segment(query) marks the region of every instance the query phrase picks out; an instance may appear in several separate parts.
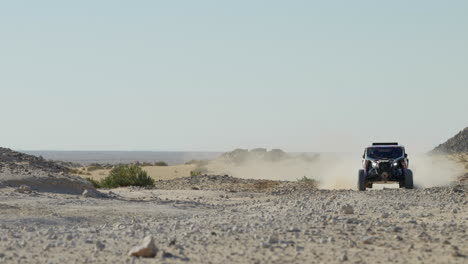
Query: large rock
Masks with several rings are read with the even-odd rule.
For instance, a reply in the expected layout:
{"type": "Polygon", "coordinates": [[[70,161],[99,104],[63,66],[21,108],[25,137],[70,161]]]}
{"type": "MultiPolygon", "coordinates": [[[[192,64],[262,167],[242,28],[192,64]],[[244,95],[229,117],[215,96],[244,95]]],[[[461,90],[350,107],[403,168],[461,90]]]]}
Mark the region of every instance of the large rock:
{"type": "Polygon", "coordinates": [[[148,236],[144,238],[140,244],[132,248],[129,252],[129,256],[139,257],[152,258],[156,256],[158,250],[157,249],[154,243],[153,237],[152,236],[148,236]]]}

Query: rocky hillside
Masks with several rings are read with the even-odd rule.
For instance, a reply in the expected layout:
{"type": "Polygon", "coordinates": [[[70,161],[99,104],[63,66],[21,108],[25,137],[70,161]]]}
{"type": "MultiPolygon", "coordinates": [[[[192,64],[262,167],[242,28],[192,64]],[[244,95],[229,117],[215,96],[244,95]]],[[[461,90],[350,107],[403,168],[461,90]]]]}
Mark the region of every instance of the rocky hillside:
{"type": "Polygon", "coordinates": [[[68,174],[69,169],[62,164],[46,160],[42,157],[38,157],[18,152],[5,148],[0,148],[0,188],[16,188],[15,190],[19,192],[47,192],[73,194],[85,194],[89,196],[100,197],[100,193],[97,192],[91,183],[77,176],[68,174]]]}
{"type": "Polygon", "coordinates": [[[19,168],[26,167],[43,170],[49,172],[66,172],[68,171],[67,167],[52,161],[45,160],[44,158],[26,154],[14,151],[10,149],[0,147],[0,167],[7,167],[11,169],[15,169],[19,168]]]}
{"type": "Polygon", "coordinates": [[[457,153],[468,153],[468,127],[467,127],[461,131],[453,137],[446,141],[445,143],[441,144],[435,148],[432,152],[433,153],[456,154],[457,153]]]}

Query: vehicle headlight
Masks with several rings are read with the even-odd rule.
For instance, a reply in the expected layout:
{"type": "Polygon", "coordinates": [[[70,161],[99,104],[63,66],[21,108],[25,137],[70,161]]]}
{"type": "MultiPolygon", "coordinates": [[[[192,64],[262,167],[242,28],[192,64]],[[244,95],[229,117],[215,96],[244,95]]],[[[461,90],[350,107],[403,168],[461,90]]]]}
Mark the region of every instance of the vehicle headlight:
{"type": "Polygon", "coordinates": [[[399,166],[398,165],[398,162],[394,162],[392,165],[395,167],[399,166]]]}
{"type": "Polygon", "coordinates": [[[378,163],[373,161],[372,160],[372,164],[371,162],[373,168],[374,168],[378,167],[378,163]]]}

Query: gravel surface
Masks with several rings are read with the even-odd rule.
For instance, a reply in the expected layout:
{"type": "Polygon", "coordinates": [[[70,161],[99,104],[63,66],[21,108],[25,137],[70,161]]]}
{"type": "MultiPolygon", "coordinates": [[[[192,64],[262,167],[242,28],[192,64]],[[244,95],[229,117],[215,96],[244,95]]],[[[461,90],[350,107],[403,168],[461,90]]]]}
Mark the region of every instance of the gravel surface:
{"type": "Polygon", "coordinates": [[[273,194],[286,194],[301,191],[309,191],[317,189],[317,182],[309,179],[292,182],[293,181],[280,181],[251,179],[241,179],[226,175],[199,175],[197,176],[185,177],[168,180],[160,180],[155,183],[155,188],[165,190],[221,190],[231,192],[265,192],[273,194]]]}
{"type": "Polygon", "coordinates": [[[27,189],[21,192],[14,188],[0,188],[0,263],[199,263],[434,263],[468,263],[468,242],[467,223],[468,219],[467,184],[461,183],[454,186],[412,190],[398,189],[371,190],[364,192],[352,190],[332,190],[294,189],[283,194],[259,191],[237,191],[193,189],[175,190],[128,188],[121,188],[106,192],[108,198],[96,198],[67,194],[40,192],[27,189]],[[155,258],[141,258],[129,255],[130,251],[133,255],[144,254],[155,258]]]}

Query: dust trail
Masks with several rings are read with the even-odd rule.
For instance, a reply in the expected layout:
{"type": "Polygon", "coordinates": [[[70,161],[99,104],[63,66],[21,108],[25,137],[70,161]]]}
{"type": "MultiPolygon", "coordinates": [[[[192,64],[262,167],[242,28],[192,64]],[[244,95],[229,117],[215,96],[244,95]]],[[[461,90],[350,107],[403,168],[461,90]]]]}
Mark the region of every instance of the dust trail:
{"type": "MultiPolygon", "coordinates": [[[[440,186],[446,186],[455,181],[464,173],[464,166],[456,161],[452,160],[445,156],[432,156],[424,154],[418,154],[410,157],[410,168],[413,172],[415,186],[424,188],[440,186]]],[[[343,154],[332,157],[325,157],[319,160],[320,164],[317,165],[317,177],[315,177],[320,183],[319,187],[325,189],[352,189],[356,188],[357,176],[362,163],[358,154],[343,154]]],[[[376,187],[379,188],[378,184],[376,187]]]]}
{"type": "MultiPolygon", "coordinates": [[[[344,154],[340,154],[322,154],[312,159],[304,159],[296,157],[291,157],[275,161],[267,160],[257,156],[249,156],[240,163],[236,163],[225,159],[216,159],[208,163],[204,168],[211,173],[220,174],[226,174],[240,178],[296,181],[304,177],[317,180],[319,184],[320,189],[356,189],[358,171],[361,167],[362,161],[359,153],[350,153],[344,154]]],[[[463,173],[464,169],[462,165],[443,156],[430,156],[422,154],[420,155],[410,156],[410,167],[414,173],[414,181],[416,186],[425,188],[430,187],[448,185],[463,173]]]]}
{"type": "Polygon", "coordinates": [[[417,187],[421,187],[425,188],[439,186],[445,186],[456,180],[459,176],[463,175],[464,171],[464,167],[462,164],[450,159],[446,156],[432,155],[416,155],[412,158],[410,158],[410,167],[413,171],[414,175],[414,182],[417,187]]]}
{"type": "Polygon", "coordinates": [[[240,178],[258,179],[279,180],[295,181],[304,177],[317,180],[321,189],[352,189],[356,187],[357,173],[361,163],[359,155],[347,154],[323,154],[312,159],[304,159],[300,157],[292,157],[276,161],[272,161],[266,160],[260,157],[252,156],[243,159],[242,163],[238,164],[222,159],[217,159],[212,161],[204,167],[211,173],[220,174],[226,174],[240,178]]]}

